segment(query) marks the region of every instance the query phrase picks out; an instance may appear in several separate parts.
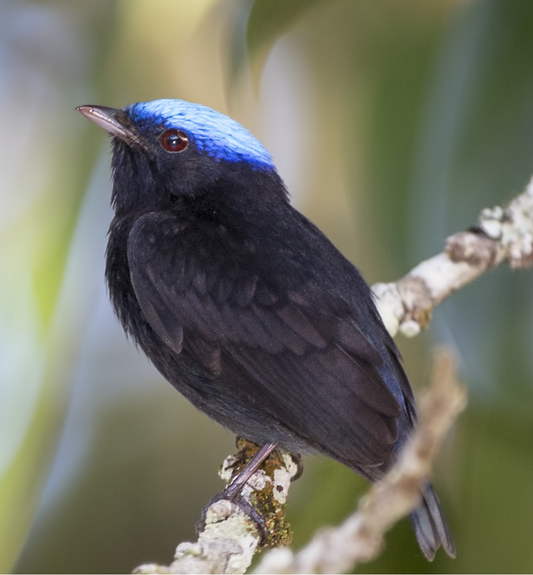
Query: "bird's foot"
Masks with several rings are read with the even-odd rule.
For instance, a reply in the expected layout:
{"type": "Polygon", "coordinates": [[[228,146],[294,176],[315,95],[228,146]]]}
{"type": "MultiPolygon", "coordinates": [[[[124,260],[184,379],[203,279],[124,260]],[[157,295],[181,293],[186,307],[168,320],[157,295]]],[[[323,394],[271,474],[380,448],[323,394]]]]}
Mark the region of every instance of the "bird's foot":
{"type": "MultiPolygon", "coordinates": [[[[248,500],[239,492],[230,492],[229,487],[211,499],[209,503],[203,508],[200,518],[196,525],[196,529],[197,535],[204,531],[207,525],[212,522],[210,515],[210,510],[213,511],[218,502],[225,501],[230,502],[231,505],[236,507],[244,516],[254,522],[259,536],[259,548],[267,544],[269,532],[266,520],[248,500]]],[[[232,509],[224,515],[233,514],[236,510],[232,509]]],[[[215,522],[219,520],[220,513],[217,512],[215,522]]]]}
{"type": "Polygon", "coordinates": [[[300,478],[302,476],[304,469],[303,460],[302,462],[302,457],[299,455],[290,454],[291,457],[293,461],[296,465],[297,469],[295,473],[291,478],[291,482],[293,482],[300,478]]]}
{"type": "Polygon", "coordinates": [[[268,530],[266,521],[249,500],[249,497],[242,496],[242,490],[250,478],[254,475],[261,465],[269,456],[275,448],[276,444],[268,444],[261,447],[255,452],[251,458],[249,456],[250,445],[254,451],[256,445],[245,442],[241,447],[239,454],[228,466],[228,470],[233,470],[231,482],[224,490],[224,491],[213,498],[210,502],[203,510],[200,519],[196,526],[198,534],[204,530],[207,523],[208,510],[216,503],[223,500],[229,501],[234,505],[247,517],[255,523],[260,537],[260,546],[266,545],[268,537],[268,530]],[[236,471],[239,463],[239,455],[249,460],[240,471],[236,471]]]}
{"type": "Polygon", "coordinates": [[[276,546],[289,544],[291,539],[290,527],[285,518],[285,501],[290,482],[301,474],[303,467],[299,458],[276,449],[276,444],[268,444],[261,447],[246,440],[238,440],[239,452],[234,456],[227,457],[219,474],[228,483],[224,491],[214,497],[203,510],[197,526],[197,533],[203,532],[207,525],[224,521],[234,514],[243,515],[255,525],[260,539],[259,546],[276,546]]]}

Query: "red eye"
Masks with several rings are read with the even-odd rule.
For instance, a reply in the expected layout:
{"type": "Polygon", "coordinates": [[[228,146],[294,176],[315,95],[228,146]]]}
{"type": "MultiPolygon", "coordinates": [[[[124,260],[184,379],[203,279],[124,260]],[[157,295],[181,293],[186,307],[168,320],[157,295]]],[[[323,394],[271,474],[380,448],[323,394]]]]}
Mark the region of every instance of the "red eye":
{"type": "Polygon", "coordinates": [[[189,138],[187,134],[181,130],[173,129],[168,129],[163,133],[161,137],[161,141],[163,148],[169,152],[181,152],[185,150],[188,146],[189,142],[189,138]]]}

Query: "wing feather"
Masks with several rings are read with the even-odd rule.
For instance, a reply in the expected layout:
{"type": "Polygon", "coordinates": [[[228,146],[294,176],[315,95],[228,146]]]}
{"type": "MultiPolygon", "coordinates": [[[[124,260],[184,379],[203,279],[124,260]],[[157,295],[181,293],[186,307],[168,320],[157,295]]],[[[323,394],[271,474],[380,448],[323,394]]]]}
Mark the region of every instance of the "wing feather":
{"type": "Polygon", "coordinates": [[[261,397],[261,407],[278,425],[317,449],[339,459],[366,465],[383,464],[398,436],[397,420],[401,407],[381,376],[384,358],[358,326],[357,316],[350,315],[350,307],[343,302],[333,306],[334,293],[316,285],[276,285],[264,261],[258,267],[253,251],[245,242],[226,244],[229,233],[217,234],[212,225],[205,234],[202,251],[197,249],[198,231],[189,235],[187,226],[174,226],[170,214],[153,213],[142,216],[131,229],[128,244],[128,259],[134,291],[148,323],[165,344],[178,355],[184,348],[206,372],[216,379],[217,393],[227,393],[229,402],[235,386],[231,373],[245,373],[242,397],[261,397]],[[305,297],[313,292],[314,302],[305,297]]]}

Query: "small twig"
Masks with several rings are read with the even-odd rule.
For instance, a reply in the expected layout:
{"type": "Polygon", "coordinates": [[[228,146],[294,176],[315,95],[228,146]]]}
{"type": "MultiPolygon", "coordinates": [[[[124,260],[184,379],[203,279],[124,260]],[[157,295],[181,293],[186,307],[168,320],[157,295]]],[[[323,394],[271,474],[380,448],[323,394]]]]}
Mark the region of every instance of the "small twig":
{"type": "Polygon", "coordinates": [[[533,177],[525,191],[510,202],[505,209],[498,207],[482,210],[477,226],[471,230],[452,235],[446,241],[444,252],[421,263],[402,279],[393,283],[377,283],[372,288],[377,297],[378,309],[389,332],[394,336],[399,331],[408,337],[413,337],[429,324],[433,308],[457,290],[477,278],[488,269],[507,261],[512,269],[522,269],[533,265],[533,177]]]}
{"type": "Polygon", "coordinates": [[[254,573],[344,573],[359,563],[369,561],[378,555],[383,544],[384,533],[395,523],[418,505],[420,498],[420,485],[428,477],[432,463],[447,432],[466,404],[466,392],[456,379],[455,364],[449,352],[442,351],[436,356],[432,382],[421,402],[419,424],[403,450],[398,462],[382,480],[374,485],[360,502],[358,510],[339,527],[322,529],[306,547],[295,554],[289,549],[276,549],[265,555],[254,573]]]}

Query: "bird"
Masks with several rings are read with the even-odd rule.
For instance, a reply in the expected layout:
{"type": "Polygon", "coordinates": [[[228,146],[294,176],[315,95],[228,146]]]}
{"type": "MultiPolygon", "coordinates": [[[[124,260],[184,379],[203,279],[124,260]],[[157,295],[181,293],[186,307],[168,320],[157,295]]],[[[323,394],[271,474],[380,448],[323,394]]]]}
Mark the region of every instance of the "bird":
{"type": "MultiPolygon", "coordinates": [[[[115,213],[109,228],[105,273],[113,309],[124,329],[162,375],[198,409],[235,434],[270,450],[276,446],[294,454],[322,454],[339,462],[371,481],[376,482],[391,468],[416,425],[416,403],[396,345],[382,322],[369,287],[358,270],[315,225],[291,205],[289,194],[269,152],[247,129],[231,118],[208,107],[174,98],[132,104],[122,109],[93,105],[78,106],[77,110],[112,136],[112,205],[115,213]]],[[[431,561],[441,546],[454,558],[456,548],[433,487],[428,480],[421,486],[421,503],[410,516],[421,551],[431,561]]]]}

